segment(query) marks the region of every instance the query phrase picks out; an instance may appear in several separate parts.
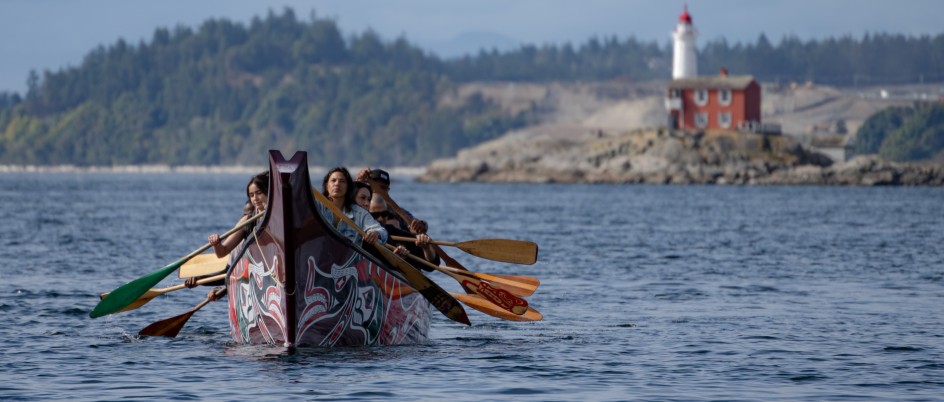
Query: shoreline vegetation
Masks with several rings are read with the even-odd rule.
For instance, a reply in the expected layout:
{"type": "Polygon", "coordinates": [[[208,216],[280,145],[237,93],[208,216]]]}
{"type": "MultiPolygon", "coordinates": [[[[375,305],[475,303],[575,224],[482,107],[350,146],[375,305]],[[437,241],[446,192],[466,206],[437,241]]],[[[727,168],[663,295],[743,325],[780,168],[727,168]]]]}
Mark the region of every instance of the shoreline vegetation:
{"type": "MultiPolygon", "coordinates": [[[[153,165],[88,166],[64,165],[0,165],[0,174],[31,173],[68,174],[75,173],[80,174],[93,173],[116,174],[238,174],[252,175],[267,170],[264,166],[233,165],[229,166],[200,166],[196,165],[178,166],[173,166],[161,164],[153,165]]],[[[416,167],[405,166],[401,167],[381,167],[396,178],[401,178],[410,180],[421,175],[425,172],[425,167],[416,167]]],[[[331,168],[320,166],[311,166],[310,171],[314,174],[323,174],[331,168]]],[[[356,173],[365,167],[348,167],[351,171],[356,173]]]]}

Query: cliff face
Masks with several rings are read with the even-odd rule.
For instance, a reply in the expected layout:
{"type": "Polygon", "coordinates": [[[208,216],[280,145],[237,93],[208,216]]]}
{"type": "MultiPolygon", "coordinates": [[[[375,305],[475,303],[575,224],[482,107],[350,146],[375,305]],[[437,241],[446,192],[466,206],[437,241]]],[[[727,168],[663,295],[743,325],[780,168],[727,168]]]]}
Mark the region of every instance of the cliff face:
{"type": "Polygon", "coordinates": [[[690,132],[659,130],[639,130],[627,133],[613,134],[576,127],[565,129],[556,126],[556,134],[552,135],[521,131],[461,152],[455,158],[434,161],[417,180],[431,182],[479,181],[485,182],[707,184],[906,185],[944,185],[944,167],[888,163],[873,157],[860,157],[844,163],[834,164],[821,155],[808,152],[792,137],[733,132],[690,132]]]}

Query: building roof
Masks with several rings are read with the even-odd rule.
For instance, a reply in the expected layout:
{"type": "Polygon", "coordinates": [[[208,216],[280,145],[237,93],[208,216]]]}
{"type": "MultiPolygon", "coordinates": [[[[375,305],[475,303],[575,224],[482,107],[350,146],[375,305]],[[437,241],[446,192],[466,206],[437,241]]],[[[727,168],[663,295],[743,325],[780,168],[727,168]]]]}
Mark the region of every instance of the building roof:
{"type": "Polygon", "coordinates": [[[690,88],[699,89],[744,89],[754,81],[753,76],[733,76],[720,75],[716,76],[704,76],[673,79],[669,84],[669,89],[686,89],[690,88]]]}

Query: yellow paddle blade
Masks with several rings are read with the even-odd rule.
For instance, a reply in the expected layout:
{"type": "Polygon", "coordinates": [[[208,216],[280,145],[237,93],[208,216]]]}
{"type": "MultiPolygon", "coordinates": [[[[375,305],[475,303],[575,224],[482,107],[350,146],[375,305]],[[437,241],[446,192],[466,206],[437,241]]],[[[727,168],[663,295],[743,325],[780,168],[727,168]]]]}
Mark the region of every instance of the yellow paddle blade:
{"type": "Polygon", "coordinates": [[[187,278],[210,275],[216,274],[224,271],[228,262],[228,257],[221,258],[212,253],[207,254],[201,254],[194,257],[182,265],[178,272],[178,276],[183,279],[187,278]]]}
{"type": "Polygon", "coordinates": [[[469,254],[496,261],[519,264],[531,265],[537,261],[538,247],[536,243],[525,241],[505,239],[480,239],[453,243],[440,243],[458,248],[469,254]]]}

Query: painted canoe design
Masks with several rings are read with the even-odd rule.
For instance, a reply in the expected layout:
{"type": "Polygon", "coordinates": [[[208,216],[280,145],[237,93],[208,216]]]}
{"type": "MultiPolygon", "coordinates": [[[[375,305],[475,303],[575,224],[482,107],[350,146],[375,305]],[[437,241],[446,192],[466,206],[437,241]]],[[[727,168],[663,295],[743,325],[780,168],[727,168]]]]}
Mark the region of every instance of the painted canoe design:
{"type": "Polygon", "coordinates": [[[393,273],[380,261],[339,235],[319,214],[312,195],[306,153],[299,152],[287,162],[278,151],[270,151],[270,185],[267,210],[254,233],[247,238],[238,253],[233,253],[227,280],[230,326],[233,339],[240,344],[276,344],[286,346],[317,346],[321,347],[420,343],[426,340],[431,320],[432,306],[399,276],[393,273]]]}

